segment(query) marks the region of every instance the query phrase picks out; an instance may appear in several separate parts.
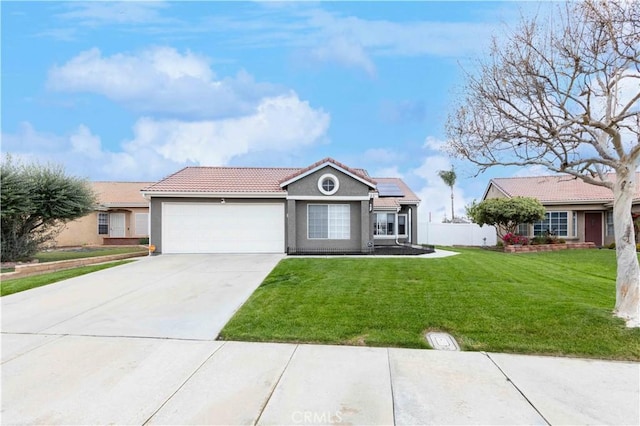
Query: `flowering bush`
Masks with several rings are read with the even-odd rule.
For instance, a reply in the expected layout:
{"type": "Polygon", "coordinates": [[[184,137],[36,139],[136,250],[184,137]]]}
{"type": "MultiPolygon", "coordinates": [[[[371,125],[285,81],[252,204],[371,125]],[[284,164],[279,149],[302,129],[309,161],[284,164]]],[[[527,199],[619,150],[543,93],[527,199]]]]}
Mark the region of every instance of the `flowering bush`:
{"type": "Polygon", "coordinates": [[[505,245],[511,245],[516,244],[527,245],[529,241],[528,241],[527,237],[511,233],[507,233],[502,239],[505,245]]]}

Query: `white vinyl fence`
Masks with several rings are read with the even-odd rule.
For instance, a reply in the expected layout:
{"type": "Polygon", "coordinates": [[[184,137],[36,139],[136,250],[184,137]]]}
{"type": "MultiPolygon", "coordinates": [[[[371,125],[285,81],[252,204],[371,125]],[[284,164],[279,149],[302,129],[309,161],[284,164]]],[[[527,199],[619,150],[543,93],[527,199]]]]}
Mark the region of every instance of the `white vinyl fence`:
{"type": "Polygon", "coordinates": [[[425,244],[451,246],[455,245],[468,246],[492,246],[496,245],[497,239],[495,227],[487,225],[481,227],[476,224],[452,223],[439,223],[419,222],[418,233],[418,243],[425,244]]]}

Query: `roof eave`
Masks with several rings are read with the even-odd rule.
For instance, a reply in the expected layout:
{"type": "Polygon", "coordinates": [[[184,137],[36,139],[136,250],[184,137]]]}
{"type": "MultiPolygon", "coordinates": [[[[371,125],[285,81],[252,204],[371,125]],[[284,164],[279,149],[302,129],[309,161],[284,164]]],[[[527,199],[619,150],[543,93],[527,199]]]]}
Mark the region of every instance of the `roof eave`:
{"type": "Polygon", "coordinates": [[[286,199],[287,193],[283,191],[275,192],[199,192],[177,191],[142,191],[143,195],[146,199],[156,197],[197,198],[255,198],[286,199]]]}

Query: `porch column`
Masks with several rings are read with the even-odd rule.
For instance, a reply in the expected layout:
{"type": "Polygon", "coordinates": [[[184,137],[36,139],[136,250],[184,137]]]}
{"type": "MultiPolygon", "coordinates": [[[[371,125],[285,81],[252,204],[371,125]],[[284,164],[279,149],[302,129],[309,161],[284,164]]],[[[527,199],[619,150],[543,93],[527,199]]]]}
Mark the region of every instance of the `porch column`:
{"type": "Polygon", "coordinates": [[[286,222],[285,249],[286,251],[290,250],[295,251],[296,247],[296,238],[297,240],[296,231],[296,200],[287,200],[286,209],[286,222]]]}
{"type": "Polygon", "coordinates": [[[361,248],[362,252],[370,250],[369,243],[373,243],[373,233],[371,223],[371,214],[369,211],[369,200],[361,201],[361,248]]]}

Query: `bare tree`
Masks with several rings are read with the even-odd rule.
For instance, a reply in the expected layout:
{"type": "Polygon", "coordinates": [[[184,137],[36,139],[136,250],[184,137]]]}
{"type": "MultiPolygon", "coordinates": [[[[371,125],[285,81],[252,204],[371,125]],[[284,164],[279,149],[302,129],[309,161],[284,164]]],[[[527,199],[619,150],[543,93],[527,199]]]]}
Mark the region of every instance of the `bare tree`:
{"type": "Polygon", "coordinates": [[[452,166],[451,170],[442,170],[438,171],[438,174],[445,184],[450,187],[451,193],[451,221],[455,220],[454,209],[454,187],[457,177],[453,167],[452,166]]]}
{"type": "Polygon", "coordinates": [[[640,2],[619,0],[611,1],[588,0],[584,2],[569,2],[559,7],[552,19],[524,18],[519,26],[503,40],[494,39],[487,59],[479,63],[477,72],[468,75],[464,95],[448,119],[447,130],[451,152],[476,164],[481,171],[496,165],[542,165],[554,172],[565,173],[591,184],[603,186],[612,190],[617,267],[615,315],[625,319],[630,327],[640,327],[640,275],[631,210],[636,184],[636,174],[640,161],[640,2]]]}

